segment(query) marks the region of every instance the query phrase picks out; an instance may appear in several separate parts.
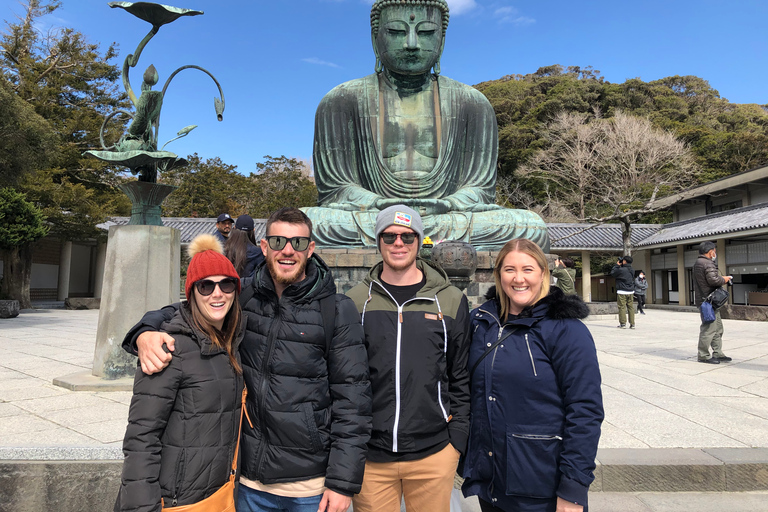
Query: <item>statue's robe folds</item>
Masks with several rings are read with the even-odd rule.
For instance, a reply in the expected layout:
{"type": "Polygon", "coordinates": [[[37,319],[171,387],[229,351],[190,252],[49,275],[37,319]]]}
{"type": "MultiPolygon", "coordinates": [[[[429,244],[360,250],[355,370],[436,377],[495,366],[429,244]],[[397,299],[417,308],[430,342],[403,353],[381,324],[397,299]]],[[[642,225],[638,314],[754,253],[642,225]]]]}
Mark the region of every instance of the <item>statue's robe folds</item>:
{"type": "Polygon", "coordinates": [[[303,209],[312,220],[314,237],[318,246],[376,246],[374,231],[378,198],[397,198],[418,209],[419,200],[442,199],[450,203],[450,212],[422,216],[425,234],[436,240],[448,239],[469,242],[477,248],[497,248],[512,238],[530,238],[548,252],[549,242],[546,226],[539,216],[526,210],[510,210],[494,204],[498,142],[495,114],[488,100],[476,89],[442,76],[438,77],[436,96],[440,100],[435,124],[439,148],[437,160],[430,172],[392,172],[387,166],[381,150],[384,120],[379,118],[384,102],[379,90],[383,77],[374,74],[338,85],[322,99],[316,114],[314,148],[314,168],[320,206],[303,209]]]}

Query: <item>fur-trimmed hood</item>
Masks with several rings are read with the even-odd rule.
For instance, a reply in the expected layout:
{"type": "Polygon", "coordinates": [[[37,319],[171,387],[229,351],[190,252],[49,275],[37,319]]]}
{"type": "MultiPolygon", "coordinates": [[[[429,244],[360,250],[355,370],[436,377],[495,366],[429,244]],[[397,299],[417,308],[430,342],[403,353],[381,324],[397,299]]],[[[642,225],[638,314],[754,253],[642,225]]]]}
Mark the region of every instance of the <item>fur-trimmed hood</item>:
{"type": "MultiPolygon", "coordinates": [[[[544,317],[552,319],[583,319],[589,316],[589,308],[578,295],[565,295],[562,290],[553,286],[550,290],[549,294],[534,304],[523,309],[518,318],[542,318],[544,317]]],[[[485,295],[486,299],[493,303],[496,312],[500,311],[500,307],[496,291],[496,287],[492,286],[485,295]]]]}

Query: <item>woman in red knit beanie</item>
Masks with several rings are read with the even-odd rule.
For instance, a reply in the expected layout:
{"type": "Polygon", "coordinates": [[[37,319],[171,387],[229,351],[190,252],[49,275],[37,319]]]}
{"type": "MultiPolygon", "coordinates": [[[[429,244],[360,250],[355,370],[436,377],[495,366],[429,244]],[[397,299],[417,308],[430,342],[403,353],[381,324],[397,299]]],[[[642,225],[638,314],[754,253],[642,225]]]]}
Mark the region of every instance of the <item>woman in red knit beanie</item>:
{"type": "Polygon", "coordinates": [[[243,318],[239,302],[240,279],[231,262],[222,253],[221,243],[212,235],[200,235],[189,245],[190,260],[185,288],[187,298],[171,320],[163,324],[162,330],[175,338],[175,349],[170,365],[160,372],[149,376],[137,368],[123,449],[125,457],[120,490],[114,511],[141,510],[160,512],[163,508],[193,504],[208,498],[215,500],[223,497],[233,505],[234,476],[230,477],[239,437],[244,386],[238,348],[243,336],[243,318]]]}

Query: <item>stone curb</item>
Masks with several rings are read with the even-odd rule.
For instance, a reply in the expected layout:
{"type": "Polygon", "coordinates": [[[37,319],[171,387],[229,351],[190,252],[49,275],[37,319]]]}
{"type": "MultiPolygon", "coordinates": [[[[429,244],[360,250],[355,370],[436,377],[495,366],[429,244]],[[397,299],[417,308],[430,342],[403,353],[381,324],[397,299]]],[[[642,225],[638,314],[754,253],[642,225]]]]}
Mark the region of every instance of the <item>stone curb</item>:
{"type": "Polygon", "coordinates": [[[595,481],[589,490],[594,492],[732,492],[768,490],[768,448],[649,449],[619,449],[602,449],[598,451],[595,481]]]}

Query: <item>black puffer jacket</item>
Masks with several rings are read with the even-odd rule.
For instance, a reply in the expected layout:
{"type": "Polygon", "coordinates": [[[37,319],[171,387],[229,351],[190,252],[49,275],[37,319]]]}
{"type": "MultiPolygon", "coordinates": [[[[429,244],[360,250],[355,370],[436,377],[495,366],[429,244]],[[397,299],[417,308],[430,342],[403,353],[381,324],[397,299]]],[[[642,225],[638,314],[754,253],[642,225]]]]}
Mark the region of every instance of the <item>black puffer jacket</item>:
{"type": "MultiPolygon", "coordinates": [[[[245,280],[241,302],[246,323],[244,340],[240,347],[245,383],[248,389],[247,410],[255,428],[244,424],[241,445],[241,469],[244,477],[266,484],[296,481],[325,476],[325,487],[349,496],[360,491],[371,428],[371,393],[367,355],[363,341],[363,330],[356,307],[350,299],[336,292],[335,284],[327,265],[314,254],[308,262],[305,280],[286,287],[279,301],[266,265],[258,267],[253,281],[245,280]],[[319,300],[335,294],[335,332],[325,361],[326,340],[319,300]]],[[[179,307],[175,304],[147,314],[127,334],[123,342],[124,350],[136,354],[135,340],[143,331],[154,330],[179,307]]]]}
{"type": "Polygon", "coordinates": [[[242,446],[242,474],[247,478],[267,484],[302,480],[324,476],[326,487],[342,494],[351,495],[360,492],[371,425],[371,395],[367,357],[363,340],[363,331],[354,302],[338,293],[329,269],[319,257],[313,256],[308,262],[306,279],[286,287],[279,301],[266,265],[258,267],[254,282],[254,296],[242,305],[248,321],[241,353],[246,383],[250,392],[247,407],[255,428],[244,427],[242,446]],[[326,343],[319,300],[335,293],[336,325],[327,360],[325,356],[326,343]]]}
{"type": "MultiPolygon", "coordinates": [[[[193,328],[189,308],[186,304],[161,329],[175,338],[176,348],[170,365],[161,372],[150,376],[137,369],[123,449],[125,455],[121,487],[115,506],[115,512],[133,511],[148,512],[161,511],[161,497],[167,506],[185,505],[197,502],[211,495],[228,480],[238,435],[243,378],[236,373],[225,350],[214,345],[205,335],[193,328]]],[[[242,339],[242,328],[234,344],[239,345],[242,339]]]]}

